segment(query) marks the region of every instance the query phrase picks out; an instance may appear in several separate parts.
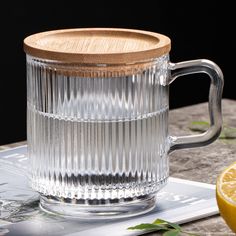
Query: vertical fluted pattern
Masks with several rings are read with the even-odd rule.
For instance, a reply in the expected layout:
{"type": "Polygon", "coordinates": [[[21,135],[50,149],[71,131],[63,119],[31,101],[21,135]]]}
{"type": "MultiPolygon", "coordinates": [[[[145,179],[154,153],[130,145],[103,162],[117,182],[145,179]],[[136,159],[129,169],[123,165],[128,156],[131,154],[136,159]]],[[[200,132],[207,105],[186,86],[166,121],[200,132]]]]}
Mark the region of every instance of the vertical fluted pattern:
{"type": "Polygon", "coordinates": [[[168,72],[167,68],[168,56],[164,56],[156,60],[154,65],[139,73],[127,76],[115,77],[109,71],[110,76],[87,78],[76,76],[67,76],[57,70],[51,65],[27,56],[28,91],[27,98],[28,116],[27,114],[28,151],[31,162],[32,182],[32,187],[43,194],[67,198],[74,198],[79,200],[136,198],[157,191],[168,176],[168,161],[167,157],[168,143],[168,72]]]}

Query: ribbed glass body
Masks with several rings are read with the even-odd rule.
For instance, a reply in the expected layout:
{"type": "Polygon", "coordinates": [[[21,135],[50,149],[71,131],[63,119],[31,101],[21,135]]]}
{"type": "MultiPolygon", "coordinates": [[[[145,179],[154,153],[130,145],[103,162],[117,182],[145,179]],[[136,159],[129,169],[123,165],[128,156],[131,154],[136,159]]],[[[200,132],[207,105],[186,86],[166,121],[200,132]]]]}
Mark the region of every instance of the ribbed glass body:
{"type": "Polygon", "coordinates": [[[93,73],[93,77],[80,73],[80,65],[70,65],[57,62],[40,60],[27,55],[27,121],[28,153],[31,165],[31,183],[33,188],[44,195],[62,199],[63,198],[78,204],[102,204],[121,203],[125,201],[132,201],[157,192],[165,182],[168,176],[168,160],[167,153],[169,149],[168,132],[168,81],[169,77],[168,64],[169,59],[166,55],[151,61],[146,68],[135,70],[133,74],[120,74],[105,67],[104,72],[93,73]]]}

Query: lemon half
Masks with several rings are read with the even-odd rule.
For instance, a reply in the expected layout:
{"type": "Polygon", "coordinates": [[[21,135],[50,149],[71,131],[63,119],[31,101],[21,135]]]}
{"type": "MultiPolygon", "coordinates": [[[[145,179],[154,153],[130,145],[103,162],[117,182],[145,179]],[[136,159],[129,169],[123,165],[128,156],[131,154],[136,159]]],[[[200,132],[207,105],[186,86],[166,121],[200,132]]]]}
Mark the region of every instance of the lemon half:
{"type": "Polygon", "coordinates": [[[227,224],[231,229],[232,231],[236,233],[236,162],[230,166],[225,170],[222,173],[218,178],[217,180],[216,191],[216,196],[219,209],[221,215],[227,224]]]}

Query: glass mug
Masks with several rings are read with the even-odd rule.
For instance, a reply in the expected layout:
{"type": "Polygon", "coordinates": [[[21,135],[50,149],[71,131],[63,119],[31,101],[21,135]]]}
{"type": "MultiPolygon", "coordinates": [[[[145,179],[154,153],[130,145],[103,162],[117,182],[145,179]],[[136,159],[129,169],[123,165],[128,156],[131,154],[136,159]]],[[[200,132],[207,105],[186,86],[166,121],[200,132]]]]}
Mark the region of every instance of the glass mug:
{"type": "Polygon", "coordinates": [[[169,163],[168,154],[177,149],[205,146],[212,142],[219,136],[222,122],[221,113],[221,99],[223,84],[223,76],[219,67],[214,63],[208,60],[197,60],[175,63],[169,62],[170,39],[163,35],[145,31],[122,29],[90,28],[50,31],[31,35],[24,40],[24,49],[27,55],[27,127],[28,153],[30,161],[31,183],[32,187],[41,194],[40,201],[41,207],[48,211],[75,217],[90,218],[123,217],[145,213],[156,206],[156,194],[167,182],[169,174],[169,163]],[[175,137],[168,134],[169,84],[178,77],[194,73],[207,73],[211,80],[209,99],[210,128],[203,134],[175,137]]]}

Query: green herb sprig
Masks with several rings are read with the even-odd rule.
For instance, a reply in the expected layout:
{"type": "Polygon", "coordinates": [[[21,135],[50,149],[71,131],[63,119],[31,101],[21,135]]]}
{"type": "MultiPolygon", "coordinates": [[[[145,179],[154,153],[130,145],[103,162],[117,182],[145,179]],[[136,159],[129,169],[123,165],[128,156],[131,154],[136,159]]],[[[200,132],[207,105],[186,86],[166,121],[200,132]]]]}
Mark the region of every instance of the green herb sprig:
{"type": "Polygon", "coordinates": [[[157,219],[152,223],[144,223],[131,227],[128,228],[128,230],[135,230],[154,231],[159,231],[164,236],[178,236],[183,235],[194,236],[198,236],[198,235],[191,233],[183,231],[180,225],[166,221],[162,219],[157,219]]]}

